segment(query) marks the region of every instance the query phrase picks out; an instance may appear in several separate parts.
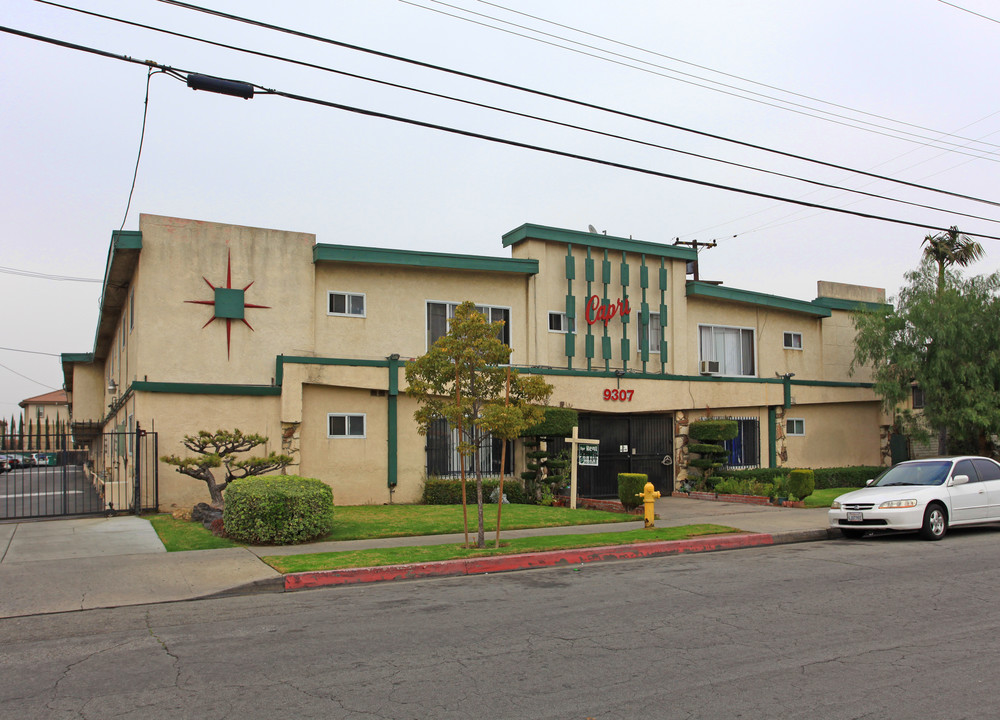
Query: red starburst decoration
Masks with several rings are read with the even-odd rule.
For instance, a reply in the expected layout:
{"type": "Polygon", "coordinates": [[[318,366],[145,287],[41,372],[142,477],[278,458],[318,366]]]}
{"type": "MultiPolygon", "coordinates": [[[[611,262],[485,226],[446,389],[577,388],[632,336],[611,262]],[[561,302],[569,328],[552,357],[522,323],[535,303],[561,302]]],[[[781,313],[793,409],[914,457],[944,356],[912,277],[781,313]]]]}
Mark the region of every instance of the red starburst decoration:
{"type": "Polygon", "coordinates": [[[244,294],[256,281],[251,282],[243,288],[233,288],[231,270],[231,250],[227,256],[227,270],[225,287],[218,287],[214,285],[203,276],[203,280],[213,291],[215,295],[213,300],[188,300],[183,302],[194,304],[211,305],[214,310],[213,316],[203,325],[203,329],[216,320],[226,320],[227,360],[230,356],[231,344],[231,332],[233,320],[239,320],[252,331],[255,330],[244,317],[246,308],[263,309],[269,309],[270,306],[246,303],[244,294]]]}

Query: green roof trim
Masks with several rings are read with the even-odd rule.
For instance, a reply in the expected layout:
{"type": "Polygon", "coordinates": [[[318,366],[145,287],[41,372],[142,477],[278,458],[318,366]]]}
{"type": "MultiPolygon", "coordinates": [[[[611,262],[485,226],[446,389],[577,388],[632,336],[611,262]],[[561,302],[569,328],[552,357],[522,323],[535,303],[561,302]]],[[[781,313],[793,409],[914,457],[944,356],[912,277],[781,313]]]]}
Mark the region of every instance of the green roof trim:
{"type": "Polygon", "coordinates": [[[94,358],[93,353],[62,353],[60,356],[62,363],[88,363],[93,362],[94,358]]]}
{"type": "Polygon", "coordinates": [[[260,396],[280,396],[281,388],[276,386],[206,383],[158,382],[144,381],[135,381],[130,385],[130,389],[135,392],[172,393],[178,394],[260,396]]]}
{"type": "MultiPolygon", "coordinates": [[[[561,376],[591,377],[617,379],[647,379],[673,381],[762,384],[781,385],[785,384],[785,379],[779,378],[737,377],[667,374],[633,371],[629,370],[622,376],[618,376],[614,370],[573,370],[561,368],[517,367],[519,372],[530,374],[561,376]]],[[[872,383],[831,381],[818,381],[789,379],[789,385],[870,389],[874,387],[872,383]]]]}
{"type": "Polygon", "coordinates": [[[604,249],[650,255],[656,257],[665,257],[692,261],[697,259],[697,253],[692,249],[600,234],[562,229],[532,224],[525,224],[502,236],[503,246],[508,247],[528,239],[533,239],[558,242],[604,249]]]}
{"type": "Polygon", "coordinates": [[[799,313],[821,318],[829,317],[833,314],[829,308],[821,307],[809,302],[751,291],[737,289],[699,281],[687,281],[686,286],[686,296],[691,297],[702,297],[765,307],[799,313]]]}
{"type": "Polygon", "coordinates": [[[892,310],[892,305],[888,303],[877,303],[862,301],[825,297],[818,297],[811,303],[817,306],[833,310],[859,311],[887,311],[892,310]]]}
{"type": "Polygon", "coordinates": [[[517,274],[532,275],[539,273],[539,264],[537,260],[525,259],[499,258],[488,256],[465,255],[328,244],[315,244],[313,251],[313,262],[341,262],[394,265],[423,268],[464,270],[494,272],[505,272],[517,274]]]}

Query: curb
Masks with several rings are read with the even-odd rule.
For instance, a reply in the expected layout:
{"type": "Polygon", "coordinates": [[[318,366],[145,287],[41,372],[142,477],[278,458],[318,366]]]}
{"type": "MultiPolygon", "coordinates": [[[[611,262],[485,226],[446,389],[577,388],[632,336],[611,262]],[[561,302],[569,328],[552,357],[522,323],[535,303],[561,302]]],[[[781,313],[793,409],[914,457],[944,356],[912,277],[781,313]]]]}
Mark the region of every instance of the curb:
{"type": "Polygon", "coordinates": [[[691,552],[705,552],[765,546],[825,539],[829,537],[827,530],[768,534],[764,533],[708,536],[694,539],[572,549],[469,559],[297,573],[284,575],[284,591],[291,591],[336,585],[345,585],[386,581],[482,574],[611,560],[631,559],[673,555],[691,552]]]}

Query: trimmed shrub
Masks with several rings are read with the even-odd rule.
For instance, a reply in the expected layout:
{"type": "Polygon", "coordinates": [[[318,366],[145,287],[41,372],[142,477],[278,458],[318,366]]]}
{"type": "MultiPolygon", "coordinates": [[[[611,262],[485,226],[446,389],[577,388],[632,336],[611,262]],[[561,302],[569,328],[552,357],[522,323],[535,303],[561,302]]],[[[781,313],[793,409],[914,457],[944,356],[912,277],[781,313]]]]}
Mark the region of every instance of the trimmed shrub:
{"type": "Polygon", "coordinates": [[[692,443],[688,445],[688,450],[701,454],[721,454],[726,452],[724,446],[713,444],[692,443]]]}
{"type": "Polygon", "coordinates": [[[737,421],[729,419],[704,419],[690,422],[689,433],[691,438],[715,443],[735,438],[739,432],[739,427],[737,421]]]}
{"type": "Polygon", "coordinates": [[[637,495],[643,491],[644,487],[648,481],[648,475],[641,473],[620,473],[617,475],[618,495],[619,499],[624,508],[630,511],[639,506],[642,502],[637,495]]]}
{"type": "Polygon", "coordinates": [[[815,486],[814,472],[810,469],[793,469],[789,474],[787,482],[787,486],[790,498],[792,495],[797,500],[803,500],[814,492],[815,486]]]}
{"type": "MultiPolygon", "coordinates": [[[[422,503],[429,505],[459,505],[462,501],[461,480],[439,479],[429,479],[425,481],[422,496],[422,503]]],[[[530,500],[526,497],[524,488],[518,481],[508,477],[504,482],[504,493],[512,504],[530,504],[530,500]]],[[[483,479],[484,502],[489,502],[488,498],[499,485],[499,479],[483,479]]],[[[467,502],[474,505],[476,501],[476,488],[475,481],[466,480],[466,487],[467,502]]]]}
{"type": "MultiPolygon", "coordinates": [[[[853,466],[838,468],[821,468],[813,469],[815,482],[815,489],[824,489],[840,487],[864,487],[867,480],[877,477],[887,469],[875,466],[853,466]]],[[[759,468],[743,470],[724,470],[726,477],[743,479],[754,479],[764,482],[773,482],[776,478],[786,476],[789,472],[789,468],[759,468]]]]}
{"type": "Polygon", "coordinates": [[[334,512],[332,488],[318,479],[295,476],[258,476],[234,480],[226,487],[223,520],[226,533],[238,541],[256,545],[281,545],[305,542],[327,534],[332,529],[334,512]]]}
{"type": "Polygon", "coordinates": [[[578,413],[575,409],[558,407],[544,407],[544,419],[538,424],[522,432],[522,437],[564,437],[570,435],[573,427],[578,424],[578,413]]]}
{"type": "Polygon", "coordinates": [[[715,485],[714,490],[716,493],[723,494],[742,495],[768,497],[774,497],[774,485],[770,483],[763,483],[759,481],[748,479],[739,479],[728,477],[715,485]]]}

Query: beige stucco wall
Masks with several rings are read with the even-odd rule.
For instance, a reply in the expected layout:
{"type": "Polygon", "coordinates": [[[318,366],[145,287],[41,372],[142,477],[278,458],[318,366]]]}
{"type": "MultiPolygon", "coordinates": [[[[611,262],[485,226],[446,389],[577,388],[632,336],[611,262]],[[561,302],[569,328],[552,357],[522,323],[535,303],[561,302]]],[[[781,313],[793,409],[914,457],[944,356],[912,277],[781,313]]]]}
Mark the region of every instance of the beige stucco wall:
{"type": "Polygon", "coordinates": [[[77,422],[100,421],[107,412],[107,404],[104,400],[106,393],[106,384],[103,366],[97,363],[78,363],[73,365],[73,389],[70,396],[73,420],[77,422]]]}
{"type": "Polygon", "coordinates": [[[135,283],[137,312],[143,317],[133,378],[158,382],[254,384],[270,384],[277,354],[307,354],[313,350],[313,235],[147,215],[140,217],[143,244],[135,283]],[[213,306],[189,302],[215,300],[210,284],[220,289],[227,286],[227,265],[231,258],[231,288],[246,288],[245,302],[269,307],[245,309],[245,319],[253,329],[239,320],[230,321],[230,351],[227,357],[227,321],[220,319],[213,320],[213,306]]]}
{"type": "Polygon", "coordinates": [[[516,363],[528,363],[527,305],[526,276],[514,273],[490,273],[461,270],[434,270],[388,265],[372,265],[323,261],[316,265],[314,313],[316,317],[315,352],[318,356],[384,360],[390,354],[398,354],[405,358],[418,357],[427,351],[427,302],[460,303],[469,300],[479,304],[510,308],[512,361],[516,363]],[[366,294],[366,317],[328,316],[328,295],[330,291],[366,294]],[[433,281],[429,281],[429,273],[433,273],[433,281]]]}
{"type": "Polygon", "coordinates": [[[879,428],[882,416],[877,403],[795,405],[785,410],[784,419],[800,418],[804,420],[805,436],[785,436],[788,458],[783,464],[790,467],[820,468],[859,465],[879,465],[881,455],[879,428]]]}

